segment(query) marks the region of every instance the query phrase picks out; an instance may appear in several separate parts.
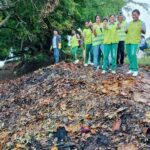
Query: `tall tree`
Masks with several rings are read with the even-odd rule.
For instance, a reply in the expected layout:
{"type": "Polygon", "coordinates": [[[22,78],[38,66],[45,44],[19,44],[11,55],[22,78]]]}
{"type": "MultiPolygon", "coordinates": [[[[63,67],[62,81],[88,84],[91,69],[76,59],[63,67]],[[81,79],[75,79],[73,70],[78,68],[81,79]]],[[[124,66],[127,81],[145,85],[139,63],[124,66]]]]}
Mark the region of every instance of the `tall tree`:
{"type": "Polygon", "coordinates": [[[21,52],[27,52],[32,55],[36,54],[36,52],[40,51],[42,52],[48,50],[50,46],[51,42],[50,37],[51,39],[53,29],[58,29],[61,34],[65,34],[73,28],[76,28],[82,26],[84,21],[88,19],[93,21],[96,14],[100,14],[102,17],[110,15],[112,13],[118,13],[124,5],[124,0],[103,0],[105,1],[97,0],[81,0],[83,1],[77,0],[39,0],[1,0],[0,5],[0,39],[1,37],[0,46],[0,51],[8,50],[12,46],[15,50],[21,52]]]}

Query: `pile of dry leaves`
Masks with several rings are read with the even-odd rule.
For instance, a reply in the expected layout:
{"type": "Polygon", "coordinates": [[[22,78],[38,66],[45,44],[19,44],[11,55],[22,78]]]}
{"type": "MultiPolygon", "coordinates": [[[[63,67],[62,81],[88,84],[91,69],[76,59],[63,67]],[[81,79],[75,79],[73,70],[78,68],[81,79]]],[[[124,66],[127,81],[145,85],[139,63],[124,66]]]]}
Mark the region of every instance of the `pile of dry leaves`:
{"type": "Polygon", "coordinates": [[[86,68],[81,64],[76,65],[62,62],[62,63],[38,70],[33,73],[14,80],[0,82],[0,149],[5,150],[33,150],[31,149],[40,150],[74,150],[72,149],[81,150],[117,150],[139,150],[137,149],[146,150],[150,149],[150,86],[150,79],[148,78],[146,73],[141,73],[136,79],[121,73],[114,75],[110,73],[106,75],[102,75],[101,72],[94,74],[92,67],[88,67],[86,68]]]}

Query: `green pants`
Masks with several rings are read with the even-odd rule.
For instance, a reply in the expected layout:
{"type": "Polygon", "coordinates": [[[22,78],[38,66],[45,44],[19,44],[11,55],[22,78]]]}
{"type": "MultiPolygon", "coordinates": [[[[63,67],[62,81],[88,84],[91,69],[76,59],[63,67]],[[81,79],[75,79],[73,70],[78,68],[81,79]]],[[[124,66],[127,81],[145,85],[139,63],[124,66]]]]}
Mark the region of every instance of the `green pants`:
{"type": "Polygon", "coordinates": [[[138,63],[137,58],[138,44],[126,44],[126,50],[129,62],[129,69],[133,71],[138,71],[138,63]]]}
{"type": "Polygon", "coordinates": [[[111,52],[112,63],[111,61],[112,65],[112,69],[111,67],[112,71],[115,71],[116,69],[116,64],[117,50],[117,43],[113,43],[111,44],[104,44],[104,51],[103,66],[103,70],[107,71],[108,67],[108,61],[109,55],[111,52]]]}
{"type": "Polygon", "coordinates": [[[89,58],[89,53],[90,55],[90,61],[93,62],[93,55],[92,44],[85,44],[85,64],[88,64],[89,58]]]}
{"type": "Polygon", "coordinates": [[[72,61],[75,62],[73,61],[77,60],[78,47],[73,47],[71,50],[72,61]]]}

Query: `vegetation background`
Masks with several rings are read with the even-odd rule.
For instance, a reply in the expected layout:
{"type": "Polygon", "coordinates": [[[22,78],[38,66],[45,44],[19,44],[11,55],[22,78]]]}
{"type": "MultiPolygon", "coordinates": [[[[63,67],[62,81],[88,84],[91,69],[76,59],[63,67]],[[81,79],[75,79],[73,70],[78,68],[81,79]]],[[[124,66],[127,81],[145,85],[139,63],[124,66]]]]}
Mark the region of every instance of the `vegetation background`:
{"type": "Polygon", "coordinates": [[[82,28],[85,20],[89,20],[94,21],[95,19],[95,15],[98,14],[103,18],[104,16],[108,16],[111,14],[118,14],[122,9],[125,4],[134,0],[91,0],[45,0],[1,0],[0,3],[0,59],[5,59],[8,55],[11,47],[13,48],[13,52],[15,56],[21,57],[21,66],[25,65],[29,68],[35,68],[43,66],[53,62],[52,53],[50,50],[51,44],[51,40],[53,33],[53,29],[58,29],[60,34],[62,35],[63,43],[61,58],[62,59],[67,61],[69,57],[69,50],[66,45],[67,41],[67,34],[71,34],[71,29],[80,27],[82,28]]]}

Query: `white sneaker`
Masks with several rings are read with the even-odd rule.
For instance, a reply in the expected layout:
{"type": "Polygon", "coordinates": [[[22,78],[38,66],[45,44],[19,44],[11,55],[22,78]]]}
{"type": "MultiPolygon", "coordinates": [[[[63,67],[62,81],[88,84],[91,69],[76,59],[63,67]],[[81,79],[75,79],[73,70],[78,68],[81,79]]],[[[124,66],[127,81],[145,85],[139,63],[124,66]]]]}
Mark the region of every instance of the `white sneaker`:
{"type": "Polygon", "coordinates": [[[92,66],[95,64],[93,63],[88,63],[92,66]]]}
{"type": "Polygon", "coordinates": [[[79,60],[77,60],[74,62],[75,64],[79,63],[79,60]]]}
{"type": "Polygon", "coordinates": [[[102,74],[105,74],[107,72],[104,70],[103,69],[102,74]]]}
{"type": "Polygon", "coordinates": [[[87,65],[89,64],[84,64],[85,67],[89,66],[87,65]]]}
{"type": "Polygon", "coordinates": [[[99,68],[96,68],[96,71],[99,71],[99,68]]]}
{"type": "Polygon", "coordinates": [[[133,72],[134,71],[130,70],[126,73],[128,74],[132,74],[133,72]]]}
{"type": "Polygon", "coordinates": [[[134,71],[132,76],[135,77],[138,75],[138,71],[134,71]]]}
{"type": "Polygon", "coordinates": [[[100,66],[97,66],[97,70],[100,69],[100,66]]]}
{"type": "Polygon", "coordinates": [[[113,71],[110,73],[115,74],[116,74],[116,71],[113,71]]]}

